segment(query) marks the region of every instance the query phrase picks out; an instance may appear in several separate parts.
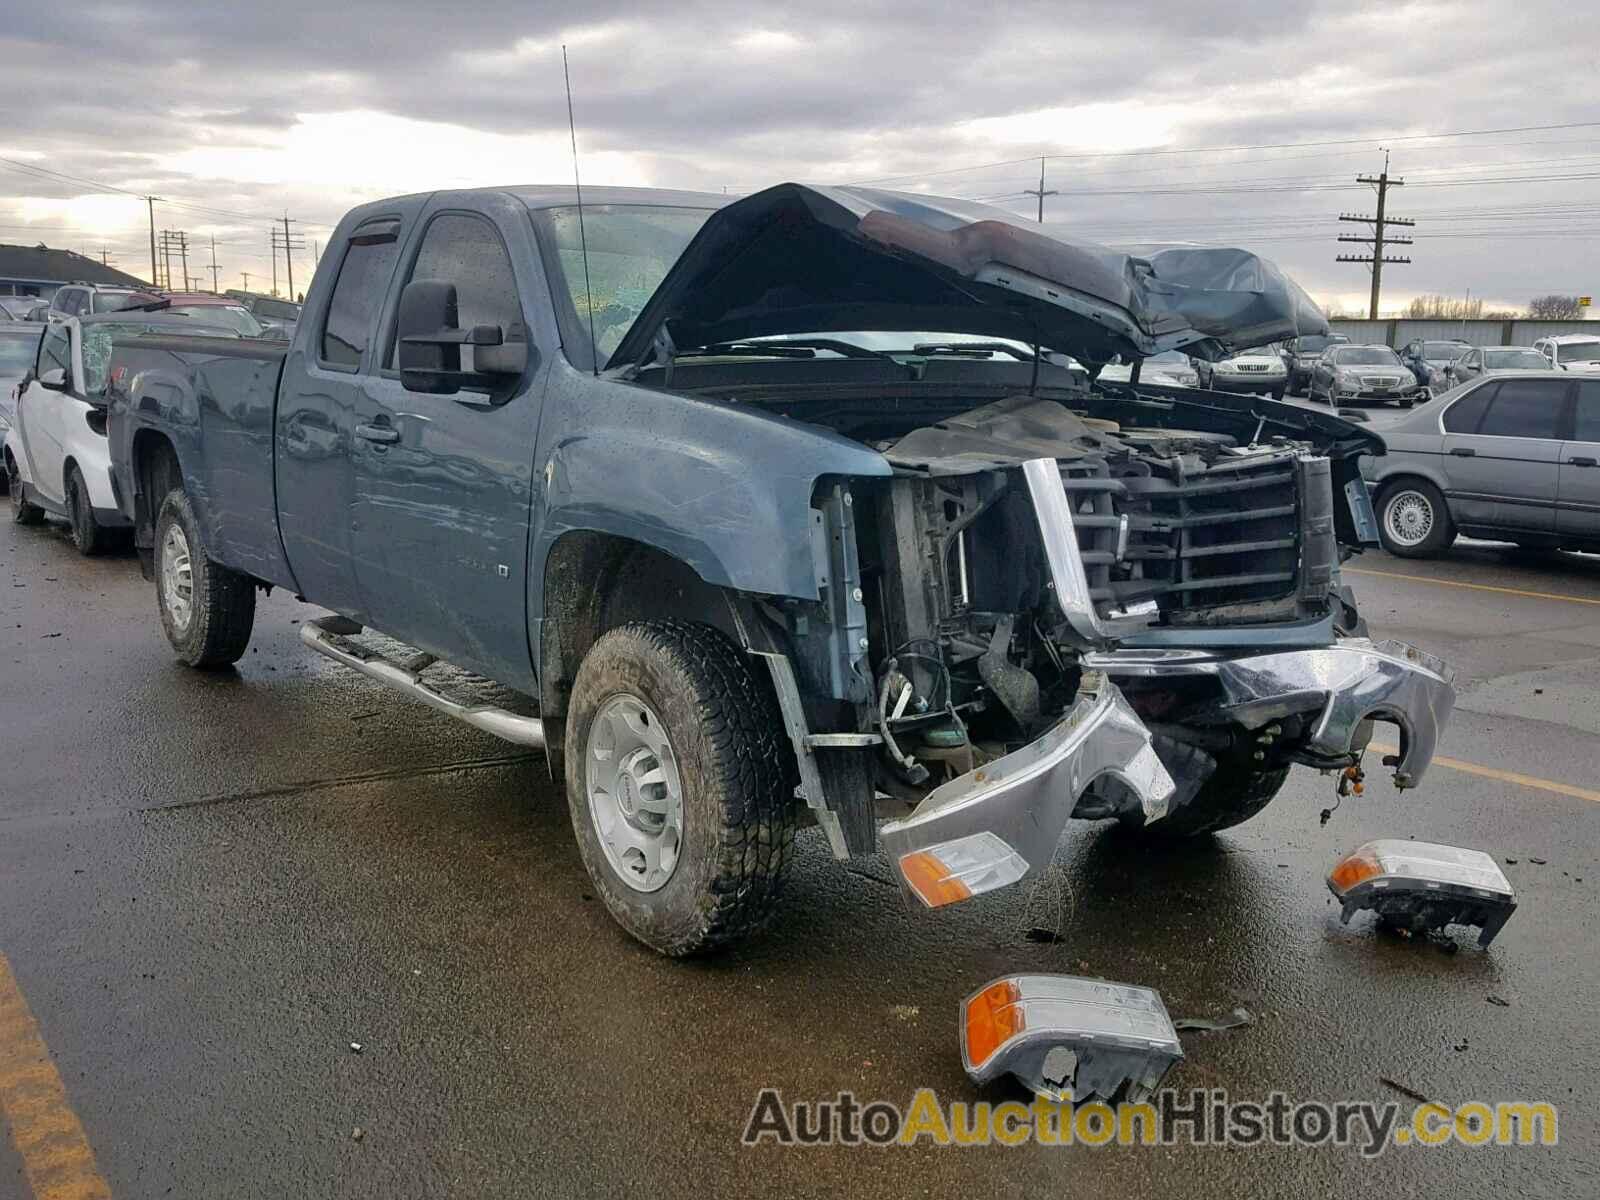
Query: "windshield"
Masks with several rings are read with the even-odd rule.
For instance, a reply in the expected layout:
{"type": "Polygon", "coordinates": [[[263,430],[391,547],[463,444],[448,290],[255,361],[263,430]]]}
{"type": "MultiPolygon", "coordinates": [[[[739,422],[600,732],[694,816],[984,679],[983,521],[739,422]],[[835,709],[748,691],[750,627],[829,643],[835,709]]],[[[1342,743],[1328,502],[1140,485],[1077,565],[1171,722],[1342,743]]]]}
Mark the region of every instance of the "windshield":
{"type": "Polygon", "coordinates": [[[20,320],[40,302],[37,297],[0,297],[0,308],[14,318],[20,320]]]}
{"type": "Polygon", "coordinates": [[[1342,335],[1308,335],[1296,338],[1292,344],[1296,353],[1301,354],[1318,354],[1332,346],[1348,342],[1348,338],[1342,335]]]}
{"type": "MultiPolygon", "coordinates": [[[[81,342],[85,378],[84,389],[86,394],[97,394],[104,390],[113,339],[143,333],[169,334],[192,332],[186,329],[174,329],[172,322],[124,320],[90,322],[82,327],[81,342]]],[[[212,328],[193,330],[206,336],[238,337],[235,330],[215,324],[212,328]]]]}
{"type": "Polygon", "coordinates": [[[1522,370],[1551,368],[1551,364],[1539,352],[1529,349],[1489,350],[1484,351],[1485,367],[1492,369],[1522,370]]]}
{"type": "Polygon", "coordinates": [[[1238,350],[1225,356],[1229,360],[1251,357],[1277,357],[1279,352],[1273,345],[1267,345],[1238,350]]]}
{"type": "Polygon", "coordinates": [[[1459,342],[1448,341],[1443,342],[1430,341],[1423,344],[1423,358],[1428,361],[1453,361],[1471,348],[1467,345],[1459,342]]]}
{"type": "Polygon", "coordinates": [[[562,285],[576,314],[581,333],[587,336],[590,318],[601,364],[614,352],[635,318],[711,213],[708,209],[634,205],[584,206],[581,233],[578,210],[574,207],[547,209],[544,214],[552,234],[562,285]],[[587,242],[587,287],[584,246],[587,242]]]}
{"type": "Polygon", "coordinates": [[[36,327],[28,336],[21,337],[6,335],[0,336],[0,377],[11,377],[20,376],[33,366],[38,346],[39,334],[36,327]]]}
{"type": "Polygon", "coordinates": [[[297,321],[300,314],[300,306],[291,302],[271,299],[258,299],[255,303],[254,310],[257,317],[275,321],[297,321]]]}
{"type": "Polygon", "coordinates": [[[1167,351],[1144,360],[1146,368],[1157,366],[1189,368],[1190,364],[1188,356],[1180,351],[1167,351]]]}
{"type": "Polygon", "coordinates": [[[1334,351],[1335,362],[1342,366],[1355,365],[1370,365],[1393,366],[1399,365],[1398,360],[1393,351],[1385,347],[1354,347],[1334,351]]]}
{"type": "Polygon", "coordinates": [[[1558,346],[1559,362],[1600,362],[1600,341],[1569,344],[1562,344],[1558,346]]]}
{"type": "Polygon", "coordinates": [[[178,315],[191,317],[205,324],[227,328],[240,335],[248,337],[259,337],[263,331],[263,326],[247,309],[238,305],[186,305],[171,307],[163,311],[178,315]]]}

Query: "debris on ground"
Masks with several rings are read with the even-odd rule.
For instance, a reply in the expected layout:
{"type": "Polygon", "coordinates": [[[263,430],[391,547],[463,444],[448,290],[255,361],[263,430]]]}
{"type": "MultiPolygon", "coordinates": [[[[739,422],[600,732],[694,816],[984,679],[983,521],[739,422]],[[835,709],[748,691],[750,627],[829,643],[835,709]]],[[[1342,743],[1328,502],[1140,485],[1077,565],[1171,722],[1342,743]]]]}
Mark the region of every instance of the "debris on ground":
{"type": "Polygon", "coordinates": [[[1059,933],[1053,930],[1038,926],[1034,926],[1028,929],[1025,933],[1026,940],[1039,943],[1054,944],[1065,940],[1059,933]]]}
{"type": "Polygon", "coordinates": [[[1537,857],[1530,857],[1529,862],[1535,865],[1548,865],[1548,860],[1537,857]]]}
{"type": "Polygon", "coordinates": [[[899,1004],[890,1005],[889,1013],[902,1021],[914,1021],[920,1014],[920,1007],[915,1005],[899,1004]]]}
{"type": "Polygon", "coordinates": [[[1178,1018],[1173,1021],[1174,1028],[1179,1031],[1222,1032],[1253,1024],[1254,1018],[1248,1010],[1242,1007],[1236,1007],[1228,1017],[1216,1019],[1202,1017],[1186,1017],[1178,1018]]]}
{"type": "Polygon", "coordinates": [[[1424,1094],[1398,1081],[1386,1076],[1379,1076],[1379,1083],[1421,1104],[1439,1108],[1444,1108],[1424,1094]]]}
{"type": "Polygon", "coordinates": [[[356,1126],[352,1131],[351,1136],[351,1140],[358,1142],[362,1141],[365,1135],[365,1131],[361,1126],[356,1126]]]}
{"type": "Polygon", "coordinates": [[[349,1043],[350,1050],[355,1053],[361,1053],[364,1048],[362,1043],[353,1041],[349,1043]]]}
{"type": "Polygon", "coordinates": [[[1510,1007],[1512,1002],[1500,996],[1491,994],[1486,997],[1488,1003],[1501,1007],[1510,1007]]]}

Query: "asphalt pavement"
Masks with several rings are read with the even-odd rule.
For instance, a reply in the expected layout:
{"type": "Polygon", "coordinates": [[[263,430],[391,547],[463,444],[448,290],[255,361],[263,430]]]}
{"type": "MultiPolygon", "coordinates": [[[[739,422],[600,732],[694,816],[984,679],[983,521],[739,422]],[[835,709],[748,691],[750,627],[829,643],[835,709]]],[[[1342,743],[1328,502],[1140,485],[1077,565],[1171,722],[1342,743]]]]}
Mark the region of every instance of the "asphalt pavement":
{"type": "Polygon", "coordinates": [[[1600,876],[1600,559],[1464,544],[1438,563],[1364,555],[1349,575],[1376,634],[1412,641],[1457,665],[1463,696],[1423,789],[1400,796],[1381,773],[1321,825],[1334,783],[1303,768],[1261,817],[1210,840],[1154,852],[1100,825],[1074,823],[1044,881],[932,914],[906,908],[882,860],[836,866],[815,830],[805,833],[780,920],[762,939],[708,962],[668,962],[626,939],[591,894],[545,762],[350,675],[301,647],[296,624],[319,612],[277,592],[259,606],[254,643],[236,671],[199,675],[174,663],[134,557],[78,558],[60,528],[0,530],[0,1086],[13,1136],[0,1140],[0,1199],[33,1196],[20,1147],[92,1154],[94,1186],[60,1195],[132,1198],[849,1195],[1595,1195],[1600,1189],[1599,1123],[1588,1108],[1598,1059],[1596,915],[1600,876]],[[1021,969],[1084,974],[1158,987],[1174,1016],[1221,1017],[1243,1006],[1251,1023],[1220,1033],[1189,1033],[1169,1086],[1321,1100],[1547,1100],[1561,1109],[1558,1147],[1393,1147],[1371,1162],[1344,1148],[741,1146],[759,1089],[776,1086],[789,1099],[909,1100],[923,1086],[947,1100],[1022,1099],[1015,1087],[972,1088],[958,1064],[958,1001],[992,976],[1021,969]],[[1323,877],[1342,852],[1378,835],[1442,840],[1488,850],[1517,887],[1520,908],[1489,950],[1453,930],[1455,950],[1375,932],[1368,917],[1340,926],[1323,877]],[[6,1093],[7,1038],[46,1049],[61,1095],[50,1109],[45,1065],[6,1093]]]}

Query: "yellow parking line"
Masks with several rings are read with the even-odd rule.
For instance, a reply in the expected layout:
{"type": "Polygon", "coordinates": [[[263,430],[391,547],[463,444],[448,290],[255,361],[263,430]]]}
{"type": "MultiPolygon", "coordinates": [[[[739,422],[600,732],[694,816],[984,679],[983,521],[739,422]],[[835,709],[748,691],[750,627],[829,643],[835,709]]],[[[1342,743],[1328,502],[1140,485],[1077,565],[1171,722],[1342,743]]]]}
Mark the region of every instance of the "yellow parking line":
{"type": "Polygon", "coordinates": [[[81,1123],[71,1108],[60,1077],[4,954],[0,954],[0,1107],[21,1160],[35,1200],[110,1200],[111,1191],[99,1172],[81,1123]]]}
{"type": "Polygon", "coordinates": [[[1600,599],[1575,596],[1425,577],[1395,572],[1358,568],[1342,567],[1344,573],[1400,579],[1415,582],[1536,598],[1600,606],[1600,599]]]}
{"type": "MultiPolygon", "coordinates": [[[[1472,763],[1444,756],[1435,755],[1431,760],[1433,764],[1470,774],[1503,782],[1559,794],[1600,804],[1600,792],[1558,782],[1472,763]]],[[[1373,742],[1368,749],[1381,755],[1393,755],[1399,753],[1398,747],[1373,742]]]]}

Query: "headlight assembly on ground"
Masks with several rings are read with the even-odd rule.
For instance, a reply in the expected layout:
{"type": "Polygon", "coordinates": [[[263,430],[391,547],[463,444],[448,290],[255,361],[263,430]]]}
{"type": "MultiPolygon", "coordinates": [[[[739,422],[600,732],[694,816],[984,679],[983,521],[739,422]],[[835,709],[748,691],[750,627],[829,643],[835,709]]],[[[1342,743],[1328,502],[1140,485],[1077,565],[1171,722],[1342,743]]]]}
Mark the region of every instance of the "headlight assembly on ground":
{"type": "Polygon", "coordinates": [[[1345,924],[1356,911],[1374,910],[1383,924],[1415,932],[1433,932],[1451,924],[1479,926],[1479,945],[1488,946],[1517,907],[1512,887],[1492,857],[1479,851],[1430,843],[1396,839],[1381,839],[1366,843],[1336,864],[1328,876],[1328,887],[1342,903],[1341,920],[1345,924]]]}

